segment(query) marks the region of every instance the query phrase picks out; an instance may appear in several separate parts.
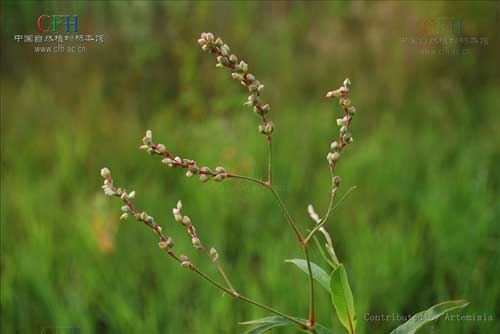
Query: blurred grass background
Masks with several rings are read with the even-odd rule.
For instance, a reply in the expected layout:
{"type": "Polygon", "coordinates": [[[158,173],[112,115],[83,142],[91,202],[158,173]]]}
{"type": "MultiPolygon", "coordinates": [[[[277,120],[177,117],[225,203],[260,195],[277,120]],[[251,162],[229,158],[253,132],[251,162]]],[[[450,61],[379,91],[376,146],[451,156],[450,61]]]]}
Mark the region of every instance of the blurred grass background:
{"type": "MultiPolygon", "coordinates": [[[[266,140],[257,133],[258,118],[241,106],[247,95],[226,70],[216,70],[214,58],[202,52],[195,41],[202,31],[212,31],[223,38],[266,86],[264,96],[272,108],[270,118],[277,124],[274,139],[275,182],[289,208],[304,230],[310,222],[305,207],[312,202],[320,213],[327,207],[329,182],[325,155],[338,130],[334,124],[340,108],[322,98],[326,91],[337,88],[346,76],[353,82],[351,99],[359,111],[351,127],[356,143],[347,150],[338,169],[345,189],[354,184],[359,187],[328,224],[339,256],[348,268],[358,313],[359,333],[388,333],[398,321],[366,322],[365,314],[412,314],[441,300],[464,298],[472,303],[461,314],[494,317],[485,321],[446,321],[424,328],[423,333],[500,333],[500,239],[499,172],[500,154],[498,2],[365,2],[236,2],[163,3],[157,2],[2,2],[1,243],[1,333],[40,333],[45,326],[79,328],[82,333],[243,333],[237,322],[266,315],[262,311],[222,295],[159,252],[155,237],[145,227],[131,221],[119,224],[119,202],[102,196],[99,168],[110,167],[116,183],[137,191],[137,205],[153,215],[175,236],[176,246],[207,272],[216,275],[210,264],[192,250],[184,231],[174,224],[170,210],[180,198],[206,244],[217,246],[229,275],[242,293],[290,314],[307,315],[307,277],[282,260],[303,256],[271,195],[254,185],[234,181],[201,184],[137,150],[145,130],[151,128],[156,139],[174,152],[209,166],[222,165],[232,171],[258,177],[266,174],[266,140]],[[87,44],[86,54],[35,54],[31,45],[14,42],[15,34],[37,34],[36,21],[41,14],[78,14],[80,33],[105,34],[104,45],[87,44]],[[400,41],[402,37],[420,37],[422,20],[437,17],[463,17],[463,35],[489,37],[489,46],[471,48],[467,56],[425,55],[400,41]]],[[[326,294],[319,290],[319,322],[340,329],[326,294]]],[[[316,252],[314,262],[324,264],[316,252]]]]}

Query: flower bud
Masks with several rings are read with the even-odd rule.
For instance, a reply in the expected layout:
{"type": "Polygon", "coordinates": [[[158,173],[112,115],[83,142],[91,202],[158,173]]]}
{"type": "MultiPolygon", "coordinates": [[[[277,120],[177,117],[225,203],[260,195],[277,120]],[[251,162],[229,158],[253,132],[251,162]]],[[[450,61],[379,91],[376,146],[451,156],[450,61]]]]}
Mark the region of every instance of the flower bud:
{"type": "Polygon", "coordinates": [[[145,137],[143,137],[143,143],[146,145],[151,146],[152,144],[152,132],[151,130],[147,130],[146,133],[145,137]]]}
{"type": "Polygon", "coordinates": [[[212,257],[213,261],[217,261],[219,257],[217,250],[213,247],[210,250],[210,256],[212,257]]]}
{"type": "Polygon", "coordinates": [[[183,262],[189,261],[189,258],[185,255],[180,255],[179,258],[180,261],[183,262]]]}
{"type": "Polygon", "coordinates": [[[205,39],[201,38],[199,39],[198,40],[198,44],[201,46],[207,45],[205,44],[207,43],[205,39]]]}
{"type": "Polygon", "coordinates": [[[140,220],[142,221],[146,221],[148,217],[147,213],[146,212],[142,212],[140,216],[140,220]]]}
{"type": "Polygon", "coordinates": [[[100,172],[102,177],[106,179],[110,177],[111,175],[111,173],[109,169],[105,167],[103,168],[102,168],[100,172]]]}
{"type": "Polygon", "coordinates": [[[225,169],[223,167],[219,166],[215,168],[215,170],[218,174],[223,173],[225,173],[225,169]]]}
{"type": "Polygon", "coordinates": [[[243,80],[243,76],[241,74],[234,72],[232,74],[232,78],[235,80],[241,81],[243,80]]]}
{"type": "Polygon", "coordinates": [[[127,194],[126,192],[123,192],[120,197],[124,202],[126,200],[128,195],[127,194]]]}
{"type": "Polygon", "coordinates": [[[176,206],[178,210],[181,210],[182,208],[182,202],[180,200],[177,202],[177,206],[176,206]]]}
{"type": "Polygon", "coordinates": [[[108,190],[107,188],[104,192],[106,196],[114,196],[115,194],[116,193],[112,190],[108,188],[108,190]]]}
{"type": "Polygon", "coordinates": [[[124,213],[120,216],[120,220],[122,221],[126,220],[129,216],[130,215],[126,212],[124,213]]]}
{"type": "Polygon", "coordinates": [[[191,177],[194,175],[189,169],[186,173],[186,176],[190,178],[191,177]]]}
{"type": "Polygon", "coordinates": [[[236,55],[232,54],[231,54],[229,58],[229,61],[234,64],[236,64],[238,61],[238,59],[236,55]]]}
{"type": "Polygon", "coordinates": [[[268,122],[265,126],[264,132],[269,135],[270,134],[274,131],[274,126],[272,122],[268,122]]]}
{"type": "Polygon", "coordinates": [[[173,159],[178,163],[182,163],[182,159],[178,156],[177,156],[173,159]]]}
{"type": "Polygon", "coordinates": [[[341,183],[341,179],[340,176],[335,176],[333,179],[333,184],[336,186],[334,187],[339,187],[341,183]]]}
{"type": "Polygon", "coordinates": [[[129,212],[130,210],[129,206],[125,205],[123,206],[121,206],[121,211],[124,212],[129,212]]]}
{"type": "Polygon", "coordinates": [[[209,180],[209,176],[206,174],[201,174],[200,176],[200,180],[203,184],[204,183],[209,180]]]}
{"type": "Polygon", "coordinates": [[[344,119],[340,119],[340,118],[336,120],[337,126],[343,126],[345,123],[344,119]]]}
{"type": "Polygon", "coordinates": [[[174,247],[174,242],[172,238],[173,237],[168,237],[167,241],[166,242],[167,247],[172,248],[174,247]]]}
{"type": "Polygon", "coordinates": [[[348,128],[344,125],[340,128],[340,133],[343,134],[345,134],[347,132],[348,128]]]}
{"type": "Polygon", "coordinates": [[[192,264],[188,261],[182,261],[181,264],[182,267],[185,268],[191,268],[192,264]]]}
{"type": "Polygon", "coordinates": [[[133,191],[128,194],[128,198],[131,199],[135,198],[136,193],[137,192],[133,191]]]}
{"type": "Polygon", "coordinates": [[[255,80],[255,76],[251,74],[247,74],[246,77],[247,80],[251,83],[253,83],[255,80]]]}
{"type": "Polygon", "coordinates": [[[242,60],[239,64],[240,69],[241,67],[242,72],[247,72],[248,70],[248,64],[243,61],[242,60]]]}
{"type": "Polygon", "coordinates": [[[348,132],[344,134],[343,137],[344,142],[349,143],[352,141],[352,134],[349,132],[348,132]]]}
{"type": "Polygon", "coordinates": [[[195,237],[192,238],[192,243],[194,247],[199,247],[201,246],[201,242],[200,242],[199,238],[195,237]]]}
{"type": "Polygon", "coordinates": [[[166,150],[166,149],[165,145],[162,144],[158,144],[156,147],[158,152],[160,153],[164,153],[166,150]]]}
{"type": "Polygon", "coordinates": [[[261,109],[264,114],[267,114],[270,110],[270,105],[268,104],[266,104],[262,106],[261,109]]]}
{"type": "Polygon", "coordinates": [[[332,151],[337,151],[339,148],[339,143],[336,141],[335,141],[331,143],[330,147],[332,151]]]}
{"type": "Polygon", "coordinates": [[[350,84],[351,86],[351,80],[350,82],[349,78],[346,78],[343,83],[343,86],[347,88],[350,84]]]}
{"type": "Polygon", "coordinates": [[[214,42],[214,36],[213,34],[209,32],[209,33],[206,34],[206,38],[207,42],[211,43],[214,42]]]}
{"type": "Polygon", "coordinates": [[[214,177],[214,181],[219,182],[223,180],[224,179],[224,175],[223,177],[224,174],[218,174],[214,177]]]}
{"type": "Polygon", "coordinates": [[[352,106],[348,108],[348,113],[350,116],[354,116],[356,112],[356,108],[353,106],[352,106]]]}
{"type": "Polygon", "coordinates": [[[188,216],[184,216],[182,220],[182,224],[185,225],[190,225],[191,223],[191,221],[189,217],[188,216]]]}
{"type": "Polygon", "coordinates": [[[214,43],[216,46],[220,46],[219,47],[223,45],[223,41],[222,40],[219,36],[215,41],[214,43]]]}
{"type": "Polygon", "coordinates": [[[258,128],[259,132],[263,134],[265,134],[265,126],[263,125],[259,125],[258,128]]]}

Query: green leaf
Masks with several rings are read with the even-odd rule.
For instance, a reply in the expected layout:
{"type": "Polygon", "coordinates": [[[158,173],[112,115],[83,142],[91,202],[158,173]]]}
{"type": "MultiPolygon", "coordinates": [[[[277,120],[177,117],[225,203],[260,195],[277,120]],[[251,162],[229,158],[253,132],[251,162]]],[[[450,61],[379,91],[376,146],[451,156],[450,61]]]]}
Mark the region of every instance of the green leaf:
{"type": "MultiPolygon", "coordinates": [[[[330,279],[328,275],[322,268],[315,264],[316,263],[311,262],[311,269],[313,278],[324,288],[328,291],[330,291],[330,279]]],[[[303,259],[288,259],[290,260],[285,260],[285,262],[292,263],[294,264],[303,271],[307,274],[309,274],[308,268],[307,265],[307,261],[303,259]]]]}
{"type": "Polygon", "coordinates": [[[330,282],[330,290],[333,304],[337,313],[339,319],[342,324],[351,334],[355,334],[356,324],[356,316],[355,312],[352,292],[348,281],[347,274],[343,265],[341,263],[338,268],[333,271],[330,282]]]}
{"type": "Polygon", "coordinates": [[[413,334],[424,325],[439,318],[442,315],[455,309],[462,308],[468,305],[470,303],[465,300],[456,300],[452,301],[448,301],[437,304],[426,310],[418,313],[413,316],[406,322],[391,332],[391,334],[413,334]]]}
{"type": "MultiPolygon", "coordinates": [[[[279,316],[264,317],[266,318],[257,319],[240,323],[240,324],[245,325],[251,325],[255,324],[262,325],[251,330],[245,333],[248,334],[257,334],[262,333],[273,328],[283,326],[295,326],[301,328],[297,324],[290,320],[279,316]]],[[[317,334],[333,334],[333,331],[322,325],[316,322],[315,326],[317,334]]],[[[306,324],[307,319],[293,318],[306,324]]]]}

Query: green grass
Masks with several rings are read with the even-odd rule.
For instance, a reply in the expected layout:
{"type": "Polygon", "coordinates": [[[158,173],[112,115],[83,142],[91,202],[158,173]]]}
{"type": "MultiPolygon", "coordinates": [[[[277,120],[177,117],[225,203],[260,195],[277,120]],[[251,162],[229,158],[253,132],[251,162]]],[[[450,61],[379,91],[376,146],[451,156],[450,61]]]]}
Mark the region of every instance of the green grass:
{"type": "MultiPolygon", "coordinates": [[[[61,5],[28,6],[11,3],[2,6],[2,63],[1,332],[39,333],[44,326],[74,326],[86,333],[242,333],[235,323],[267,314],[221,294],[159,252],[154,234],[135,222],[119,223],[119,203],[101,195],[99,169],[104,166],[111,168],[116,183],[137,191],[137,207],[146,209],[175,236],[176,246],[201,267],[215,276],[214,268],[193,250],[184,231],[172,221],[171,210],[180,198],[206,244],[216,246],[235,286],[248,296],[300,317],[307,315],[307,277],[283,260],[303,256],[272,195],[255,185],[230,180],[204,184],[185,177],[182,171],[168,168],[138,149],[145,130],[151,128],[156,139],[178,154],[212,167],[220,165],[243,174],[260,177],[266,174],[266,140],[257,133],[258,118],[241,106],[246,94],[225,71],[216,70],[213,58],[199,51],[195,41],[200,31],[212,30],[223,37],[266,86],[264,94],[272,106],[270,117],[276,124],[274,166],[275,183],[301,228],[312,226],[305,207],[312,202],[318,211],[326,210],[329,188],[326,152],[337,131],[335,124],[338,108],[322,98],[325,92],[338,86],[347,75],[352,80],[352,100],[358,111],[351,128],[356,142],[344,153],[338,172],[343,177],[343,191],[356,184],[357,189],[328,222],[338,255],[348,270],[357,310],[359,333],[388,333],[398,322],[364,322],[362,316],[369,314],[413,314],[441,300],[464,298],[472,304],[460,313],[493,315],[494,321],[441,321],[421,332],[492,333],[500,331],[499,239],[500,137],[498,130],[498,46],[492,42],[498,31],[487,18],[494,5],[461,5],[452,14],[463,17],[469,34],[490,36],[490,45],[463,57],[423,56],[401,45],[399,39],[417,29],[405,17],[448,16],[453,7],[445,4],[429,6],[387,4],[275,5],[172,4],[164,5],[61,5]],[[36,19],[42,12],[77,12],[84,30],[107,35],[106,43],[80,56],[40,56],[12,40],[13,34],[34,32],[36,19]],[[386,12],[400,13],[382,22],[386,12]]],[[[328,326],[334,318],[328,295],[319,292],[318,320],[328,326]]],[[[316,252],[312,261],[323,263],[316,252]]]]}

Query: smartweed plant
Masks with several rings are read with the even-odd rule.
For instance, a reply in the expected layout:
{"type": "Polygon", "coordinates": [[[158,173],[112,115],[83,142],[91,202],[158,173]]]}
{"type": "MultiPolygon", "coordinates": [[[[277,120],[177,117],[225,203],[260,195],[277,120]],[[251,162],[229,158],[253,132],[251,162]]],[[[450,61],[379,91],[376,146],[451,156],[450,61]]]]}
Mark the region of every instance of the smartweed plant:
{"type": "MultiPolygon", "coordinates": [[[[133,203],[136,191],[129,192],[124,188],[116,186],[108,168],[101,169],[101,175],[104,179],[103,188],[105,195],[119,197],[122,202],[120,220],[126,220],[130,217],[152,229],[159,239],[159,248],[186,269],[198,275],[212,285],[238,300],[266,310],[273,316],[241,323],[253,326],[247,333],[256,334],[265,332],[277,327],[293,326],[306,333],[334,333],[331,329],[318,323],[316,318],[315,305],[316,283],[330,294],[333,307],[340,322],[350,334],[355,334],[357,319],[353,297],[345,267],[336,255],[332,238],[325,228],[329,218],[355,187],[348,188],[341,198],[336,199],[342,184],[340,176],[336,175],[337,167],[345,151],[354,140],[350,130],[351,123],[357,112],[349,97],[351,83],[349,79],[345,79],[340,87],[326,94],[326,98],[334,100],[340,105],[341,115],[336,121],[339,128],[339,135],[331,144],[326,159],[330,174],[331,188],[329,206],[321,217],[310,204],[307,209],[313,222],[306,233],[301,229],[292,216],[273,185],[272,148],[274,125],[268,118],[270,107],[262,97],[264,85],[250,72],[248,64],[231,52],[229,47],[220,37],[216,39],[212,33],[202,33],[198,41],[203,51],[215,56],[217,60],[216,67],[229,69],[233,79],[241,83],[250,93],[244,106],[251,108],[260,120],[259,131],[264,137],[268,147],[268,174],[266,180],[238,174],[219,166],[212,169],[206,166],[199,166],[195,160],[174,155],[164,144],[154,142],[152,133],[149,129],[142,140],[140,148],[151,155],[160,157],[163,164],[171,168],[184,169],[187,177],[198,177],[201,182],[213,181],[218,182],[233,179],[238,179],[255,183],[273,194],[304,255],[304,259],[291,259],[286,261],[295,265],[308,275],[309,307],[307,318],[293,316],[254,300],[240,293],[231,282],[222,265],[218,251],[214,247],[209,248],[202,242],[190,217],[184,213],[181,200],[172,211],[174,220],[187,231],[195,249],[205,254],[217,269],[220,275],[220,282],[203,272],[184,254],[175,250],[173,238],[157,224],[155,218],[148,213],[137,208],[133,203]],[[323,268],[310,261],[310,246],[313,244],[318,247],[320,254],[326,261],[328,268],[323,268]],[[320,234],[324,240],[324,245],[319,240],[320,234]]],[[[414,333],[423,325],[454,309],[465,307],[469,303],[463,299],[441,303],[415,315],[390,333],[395,334],[405,334],[414,333]]]]}

